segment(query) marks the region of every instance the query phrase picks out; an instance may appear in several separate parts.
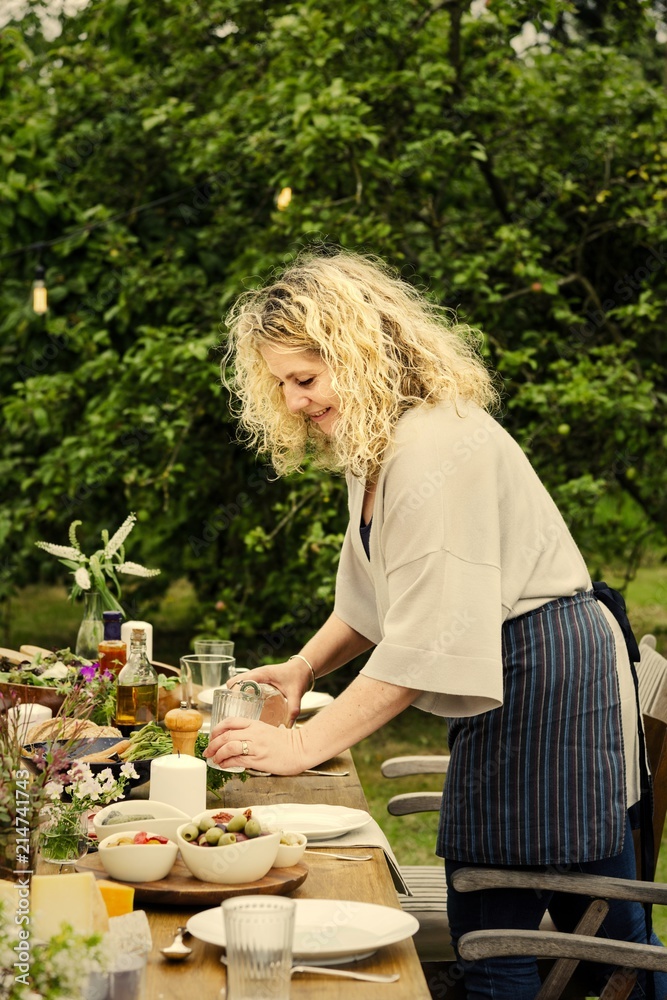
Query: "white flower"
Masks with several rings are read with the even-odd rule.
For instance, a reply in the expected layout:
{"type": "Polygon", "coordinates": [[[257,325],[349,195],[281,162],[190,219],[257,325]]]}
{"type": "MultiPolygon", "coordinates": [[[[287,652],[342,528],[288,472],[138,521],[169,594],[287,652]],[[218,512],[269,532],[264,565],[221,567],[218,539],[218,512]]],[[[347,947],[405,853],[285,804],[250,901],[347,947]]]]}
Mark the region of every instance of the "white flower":
{"type": "Polygon", "coordinates": [[[90,576],[88,570],[84,567],[80,567],[75,572],[74,576],[76,584],[83,590],[90,590],[91,584],[90,576]]]}
{"type": "Polygon", "coordinates": [[[121,564],[117,567],[118,571],[121,572],[140,577],[149,578],[159,575],[160,571],[159,569],[149,569],[134,562],[129,561],[121,564]]]}
{"type": "Polygon", "coordinates": [[[130,779],[139,777],[134,766],[131,762],[125,762],[122,766],[121,764],[120,772],[124,777],[130,779]]]}
{"type": "Polygon", "coordinates": [[[62,791],[62,784],[57,781],[48,781],[45,786],[45,793],[47,797],[53,800],[59,799],[62,791]]]}
{"type": "Polygon", "coordinates": [[[104,550],[104,555],[108,558],[118,551],[132,530],[136,521],[136,513],[131,512],[121,526],[115,533],[109,541],[104,550]]]}
{"type": "Polygon", "coordinates": [[[49,553],[61,558],[80,561],[82,557],[82,553],[77,549],[72,546],[66,546],[42,541],[38,541],[34,544],[49,553]]]}

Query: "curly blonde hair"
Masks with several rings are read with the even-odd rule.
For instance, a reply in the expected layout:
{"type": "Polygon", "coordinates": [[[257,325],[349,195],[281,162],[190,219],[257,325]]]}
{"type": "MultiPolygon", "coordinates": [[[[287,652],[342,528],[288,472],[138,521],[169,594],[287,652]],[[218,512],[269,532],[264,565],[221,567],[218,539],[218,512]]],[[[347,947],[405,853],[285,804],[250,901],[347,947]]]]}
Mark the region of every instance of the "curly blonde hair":
{"type": "Polygon", "coordinates": [[[269,454],[278,476],[298,470],[308,456],[321,468],[347,472],[371,482],[376,480],[400,415],[409,407],[443,400],[472,401],[489,410],[498,402],[492,378],[478,355],[479,333],[450,319],[449,311],[432,303],[376,257],[340,250],[321,253],[305,252],[266,287],[241,294],[227,316],[229,340],[222,366],[222,381],[239,402],[232,407],[246,433],[247,444],[269,454]],[[329,437],[302,414],[289,412],[278,381],[272,376],[260,351],[264,345],[281,350],[315,352],[330,370],[332,387],[340,399],[339,414],[329,437]],[[227,370],[233,359],[234,372],[227,370]]]}

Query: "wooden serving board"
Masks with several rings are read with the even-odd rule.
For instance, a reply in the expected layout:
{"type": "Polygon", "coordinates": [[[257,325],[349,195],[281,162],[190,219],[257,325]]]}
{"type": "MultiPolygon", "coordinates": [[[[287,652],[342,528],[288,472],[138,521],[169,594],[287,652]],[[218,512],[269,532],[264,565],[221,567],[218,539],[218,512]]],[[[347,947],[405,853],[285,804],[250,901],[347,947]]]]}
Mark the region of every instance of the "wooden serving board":
{"type": "MultiPolygon", "coordinates": [[[[152,906],[167,905],[178,905],[184,907],[199,907],[214,905],[227,898],[238,895],[259,894],[287,894],[302,884],[307,877],[308,867],[303,863],[287,868],[272,868],[262,879],[236,885],[205,882],[194,877],[179,856],[168,876],[160,881],[139,883],[133,882],[119,882],[135,888],[135,900],[148,903],[152,906]]],[[[97,853],[83,857],[76,865],[77,871],[91,871],[98,877],[115,881],[106,872],[97,853]]]]}

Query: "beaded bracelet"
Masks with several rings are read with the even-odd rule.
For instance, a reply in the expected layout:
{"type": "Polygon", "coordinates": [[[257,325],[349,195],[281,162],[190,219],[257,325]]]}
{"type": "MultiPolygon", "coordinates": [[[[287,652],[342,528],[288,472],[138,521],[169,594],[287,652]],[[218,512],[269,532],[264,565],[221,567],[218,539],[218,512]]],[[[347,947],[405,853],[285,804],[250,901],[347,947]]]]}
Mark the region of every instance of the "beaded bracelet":
{"type": "Polygon", "coordinates": [[[308,660],[301,654],[294,654],[287,659],[291,660],[295,658],[299,658],[303,660],[307,665],[310,671],[311,675],[311,681],[310,688],[307,690],[310,692],[314,689],[316,677],[312,666],[308,660]]]}

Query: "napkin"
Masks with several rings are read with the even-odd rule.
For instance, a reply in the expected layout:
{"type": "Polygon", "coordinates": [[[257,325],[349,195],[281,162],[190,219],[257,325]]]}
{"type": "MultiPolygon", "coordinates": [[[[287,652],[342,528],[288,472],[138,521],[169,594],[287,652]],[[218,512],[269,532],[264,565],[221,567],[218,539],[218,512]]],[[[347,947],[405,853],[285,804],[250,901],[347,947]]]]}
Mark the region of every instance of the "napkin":
{"type": "Polygon", "coordinates": [[[396,890],[401,894],[410,896],[414,895],[405,881],[397,861],[388,840],[377,822],[373,819],[363,826],[344,835],[331,839],[308,839],[308,846],[340,848],[353,847],[380,847],[384,852],[396,890]]]}

